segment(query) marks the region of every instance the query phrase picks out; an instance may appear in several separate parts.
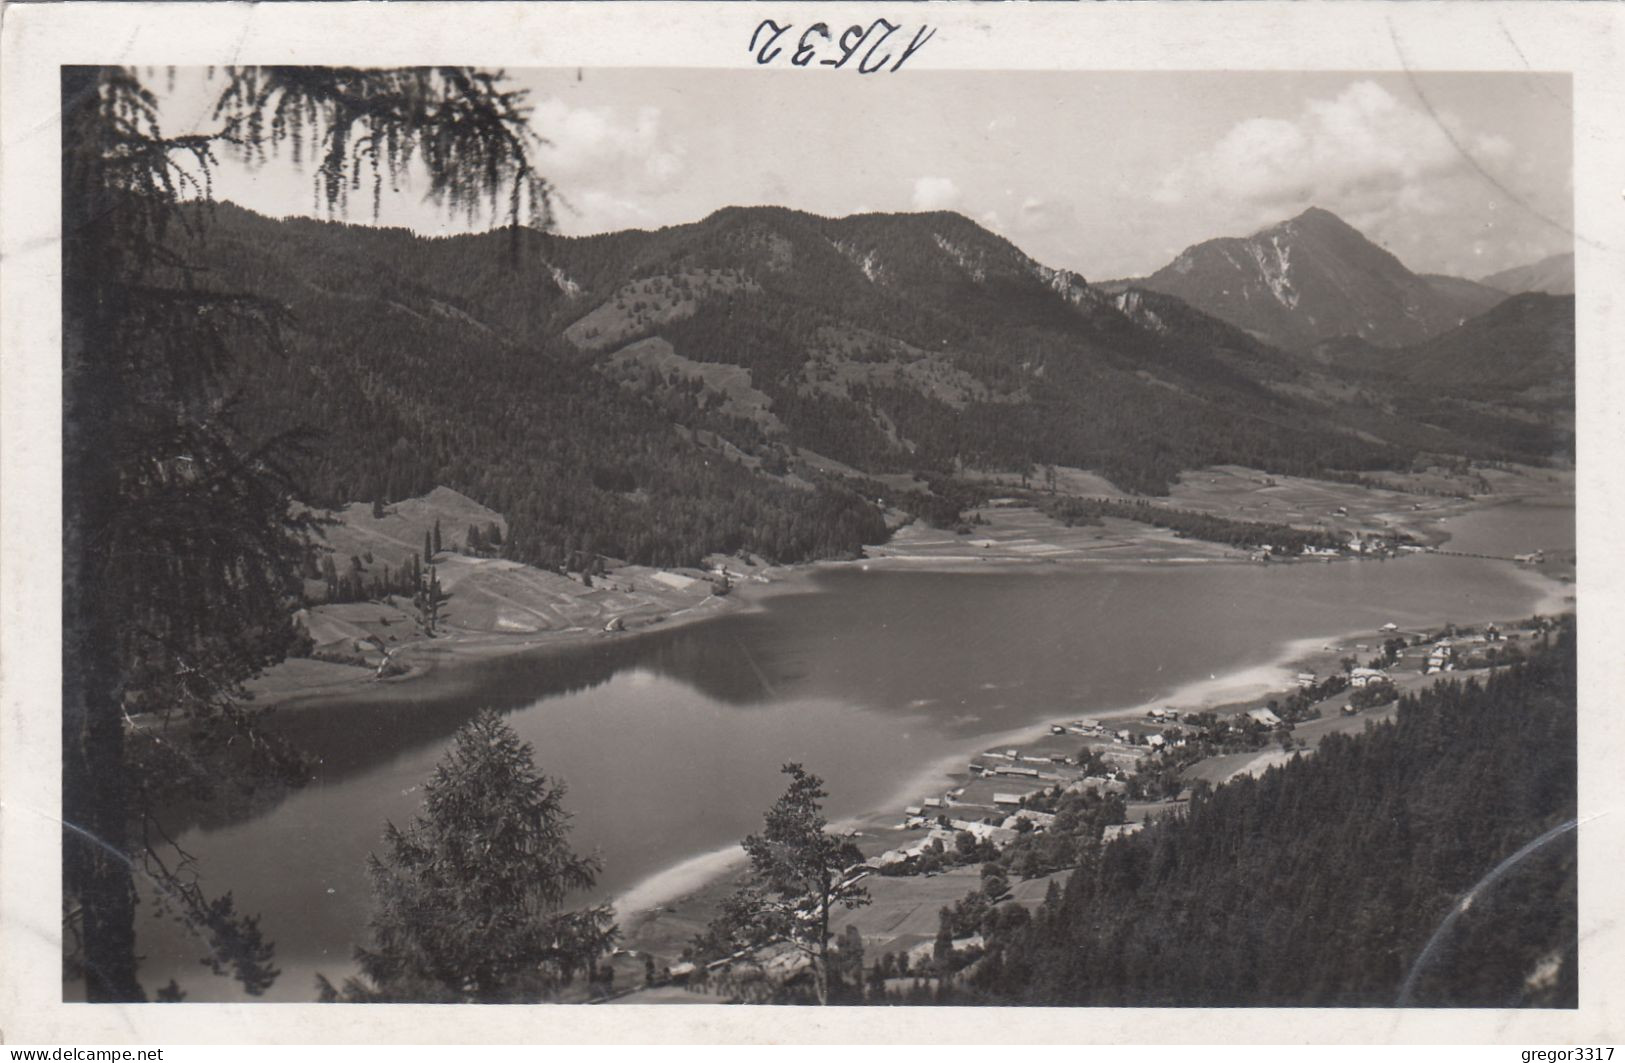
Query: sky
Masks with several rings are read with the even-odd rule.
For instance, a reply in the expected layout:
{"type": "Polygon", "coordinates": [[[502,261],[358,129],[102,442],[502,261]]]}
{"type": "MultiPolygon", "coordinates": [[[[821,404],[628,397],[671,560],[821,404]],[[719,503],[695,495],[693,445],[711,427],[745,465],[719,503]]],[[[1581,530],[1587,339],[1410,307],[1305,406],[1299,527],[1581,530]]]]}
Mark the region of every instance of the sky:
{"type": "MultiPolygon", "coordinates": [[[[586,69],[509,71],[531,93],[532,125],[548,142],[537,161],[562,198],[557,229],[571,235],[688,223],[728,205],[781,205],[834,216],[871,211],[955,210],[1008,238],[1038,261],[1099,280],[1148,274],[1194,243],[1220,236],[1242,236],[1318,205],[1339,215],[1415,270],[1476,277],[1572,249],[1572,126],[1568,75],[1503,73],[1085,72],[910,71],[888,78],[810,78],[798,70],[586,69]]],[[[216,176],[215,195],[271,215],[315,214],[310,176],[282,158],[253,171],[227,159],[216,176]]],[[[467,219],[445,216],[423,200],[421,179],[387,197],[377,221],[429,233],[467,231],[467,219]]],[[[168,132],[207,128],[216,82],[186,70],[162,103],[168,132]]],[[[364,195],[347,220],[374,222],[364,195]]]]}

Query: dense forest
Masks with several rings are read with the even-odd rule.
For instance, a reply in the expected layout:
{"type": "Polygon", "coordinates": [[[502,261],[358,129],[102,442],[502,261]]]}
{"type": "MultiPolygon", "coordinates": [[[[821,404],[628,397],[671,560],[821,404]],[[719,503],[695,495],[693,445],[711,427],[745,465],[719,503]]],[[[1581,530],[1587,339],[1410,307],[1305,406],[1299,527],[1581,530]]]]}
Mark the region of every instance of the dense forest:
{"type": "MultiPolygon", "coordinates": [[[[693,564],[708,553],[750,550],[777,562],[851,555],[886,536],[876,494],[860,482],[813,472],[800,456],[832,458],[869,475],[911,471],[943,485],[964,469],[1026,470],[1043,463],[1096,469],[1127,490],[1160,495],[1182,470],[1229,461],[1282,473],[1335,476],[1406,468],[1422,452],[1517,457],[1504,448],[1386,413],[1382,402],[1331,404],[1314,397],[1322,383],[1303,363],[1162,295],[1105,296],[1072,274],[1049,270],[958,214],[871,215],[832,220],[776,208],[727,209],[691,226],[572,239],[528,231],[430,239],[399,231],[308,220],[275,221],[220,203],[180,250],[208,287],[253,293],[286,313],[279,355],[253,359],[239,380],[241,420],[251,436],[305,431],[300,489],[313,505],[414,496],[443,483],[504,513],[512,523],[504,554],[550,567],[582,552],[657,564],[693,564]]],[[[954,517],[940,492],[924,489],[887,501],[944,524],[954,517]]]]}
{"type": "Polygon", "coordinates": [[[1437,426],[1460,435],[1497,438],[1510,450],[1572,463],[1575,451],[1575,297],[1531,292],[1511,296],[1485,313],[1425,342],[1398,349],[1379,349],[1355,340],[1326,345],[1321,354],[1340,363],[1346,376],[1391,395],[1394,409],[1413,421],[1437,426]]]}
{"type": "Polygon", "coordinates": [[[1069,526],[1099,524],[1106,516],[1131,520],[1174,531],[1177,535],[1247,549],[1269,546],[1279,553],[1300,554],[1307,547],[1334,549],[1345,546],[1345,537],[1327,529],[1304,529],[1281,523],[1238,521],[1209,514],[1157,505],[1145,500],[1096,499],[1054,495],[1035,495],[1035,500],[1043,512],[1069,526]]]}
{"type": "MultiPolygon", "coordinates": [[[[886,535],[879,510],[837,480],[800,486],[742,473],[720,448],[684,439],[646,402],[554,350],[525,346],[467,319],[386,269],[322,253],[320,241],[301,255],[294,233],[364,233],[368,231],[300,222],[282,226],[256,219],[265,231],[238,235],[229,223],[215,225],[194,253],[216,263],[221,281],[287,304],[293,314],[281,358],[263,358],[245,369],[243,417],[250,430],[264,435],[305,428],[306,459],[298,472],[307,502],[332,506],[359,499],[397,500],[448,485],[505,514],[512,525],[506,555],[555,568],[577,553],[607,555],[656,564],[695,564],[707,553],[749,549],[777,562],[856,555],[862,543],[880,541],[886,535]]],[[[220,217],[247,219],[246,213],[222,206],[220,217]]]]}
{"type": "Polygon", "coordinates": [[[1445,682],[1401,701],[1396,718],[1356,736],[1327,736],[1314,755],[1211,789],[1198,785],[1183,813],[1160,820],[1141,832],[1092,849],[1070,880],[1027,916],[984,919],[985,953],[933,998],[948,1003],[1135,1005],[1391,1006],[1402,998],[1421,1006],[1577,1006],[1577,861],[1573,832],[1560,829],[1576,815],[1576,641],[1571,620],[1527,660],[1479,680],[1445,682]],[[1428,945],[1460,901],[1474,889],[1473,903],[1428,945]],[[1545,843],[1508,861],[1548,833],[1545,843]]]}

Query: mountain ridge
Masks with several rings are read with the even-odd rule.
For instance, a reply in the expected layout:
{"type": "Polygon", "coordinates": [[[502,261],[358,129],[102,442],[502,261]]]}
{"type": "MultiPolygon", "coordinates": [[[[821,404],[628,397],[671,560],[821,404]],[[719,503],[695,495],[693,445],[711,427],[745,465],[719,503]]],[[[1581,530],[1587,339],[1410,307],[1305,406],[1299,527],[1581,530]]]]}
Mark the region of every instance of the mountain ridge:
{"type": "Polygon", "coordinates": [[[1242,328],[1275,345],[1296,351],[1339,336],[1355,336],[1381,346],[1397,346],[1434,336],[1487,307],[1489,294],[1465,288],[1454,279],[1440,284],[1409,270],[1399,259],[1330,211],[1313,206],[1296,216],[1242,237],[1218,237],[1190,246],[1156,272],[1130,283],[1177,296],[1199,309],[1242,328]]]}
{"type": "Polygon", "coordinates": [[[1365,382],[1384,377],[1393,402],[1411,420],[1474,436],[1492,434],[1524,452],[1572,463],[1575,453],[1575,297],[1528,291],[1513,295],[1452,330],[1405,348],[1377,348],[1351,337],[1327,342],[1316,349],[1318,358],[1346,369],[1350,378],[1365,382]]]}
{"type": "Polygon", "coordinates": [[[1481,278],[1479,283],[1498,288],[1512,294],[1535,292],[1570,296],[1575,292],[1574,255],[1570,252],[1549,256],[1532,263],[1496,272],[1481,278]]]}
{"type": "Polygon", "coordinates": [[[309,219],[275,221],[225,203],[214,208],[199,261],[214,284],[261,293],[290,310],[285,359],[247,367],[253,426],[270,435],[296,417],[325,430],[311,465],[313,503],[410,497],[442,483],[484,501],[513,520],[513,556],[550,563],[583,550],[665,565],[744,548],[773,559],[850,555],[882,525],[876,502],[952,519],[955,476],[963,470],[1032,471],[1043,464],[1092,469],[1129,491],[1159,494],[1184,470],[1225,462],[1308,476],[1404,467],[1422,449],[1505,459],[1517,456],[1491,441],[1460,437],[1392,415],[1380,394],[1352,400],[1332,369],[1305,362],[1164,293],[1113,294],[1033,259],[1012,242],[955,213],[824,218],[783,208],[730,208],[684,226],[577,238],[527,231],[438,238],[309,219]],[[801,459],[803,451],[856,471],[831,477],[801,459]]]}

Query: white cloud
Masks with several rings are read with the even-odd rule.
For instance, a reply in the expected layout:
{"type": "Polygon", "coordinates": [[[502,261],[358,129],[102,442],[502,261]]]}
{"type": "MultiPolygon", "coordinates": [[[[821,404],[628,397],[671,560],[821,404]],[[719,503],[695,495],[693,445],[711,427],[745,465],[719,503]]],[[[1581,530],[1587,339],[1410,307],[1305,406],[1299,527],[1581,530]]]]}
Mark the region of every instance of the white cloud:
{"type": "Polygon", "coordinates": [[[957,204],[960,198],[960,190],[957,185],[951,178],[934,176],[923,176],[915,179],[913,195],[913,206],[916,211],[930,211],[950,209],[957,204]]]}
{"type": "Polygon", "coordinates": [[[570,198],[569,205],[578,212],[583,232],[598,232],[615,231],[630,228],[649,228],[658,224],[656,214],[645,203],[642,197],[628,197],[596,189],[588,189],[570,198]]]}
{"type": "Polygon", "coordinates": [[[1020,204],[1016,217],[1015,230],[1022,234],[1070,235],[1076,231],[1079,224],[1074,204],[1066,200],[1043,199],[1030,195],[1020,204]]]}
{"type": "Polygon", "coordinates": [[[761,177],[761,182],[758,194],[762,202],[779,204],[784,202],[790,197],[790,188],[782,174],[772,170],[766,170],[761,177]]]}
{"type": "Polygon", "coordinates": [[[595,231],[645,224],[655,216],[642,203],[677,187],[688,169],[683,151],[662,129],[662,109],[650,106],[631,109],[608,107],[573,107],[555,96],[536,105],[532,125],[549,144],[538,153],[538,165],[563,196],[569,207],[561,215],[561,222],[568,230],[595,231]]]}
{"type": "Polygon", "coordinates": [[[999,206],[976,213],[975,218],[984,228],[1011,241],[1025,253],[1042,263],[1051,266],[1074,262],[1076,249],[1085,241],[1085,230],[1071,199],[1047,198],[1032,194],[1022,195],[1015,190],[1006,190],[999,206]]]}
{"type": "Polygon", "coordinates": [[[1469,214],[1482,212],[1493,190],[1479,169],[1510,161],[1514,148],[1503,136],[1475,133],[1450,114],[1438,114],[1399,98],[1375,82],[1359,80],[1332,98],[1307,100],[1295,118],[1253,118],[1239,122],[1209,148],[1179,165],[1150,190],[1154,202],[1197,209],[1209,204],[1223,214],[1227,233],[1276,222],[1313,204],[1331,210],[1379,241],[1410,245],[1423,236],[1415,227],[1418,219],[1434,218],[1445,228],[1464,231],[1469,214]]]}

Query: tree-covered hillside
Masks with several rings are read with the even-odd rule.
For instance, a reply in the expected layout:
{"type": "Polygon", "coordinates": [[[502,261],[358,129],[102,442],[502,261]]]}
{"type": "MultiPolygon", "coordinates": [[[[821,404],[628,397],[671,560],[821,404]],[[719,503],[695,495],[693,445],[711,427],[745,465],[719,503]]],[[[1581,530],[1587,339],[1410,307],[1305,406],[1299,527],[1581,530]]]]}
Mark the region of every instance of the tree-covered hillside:
{"type": "MultiPolygon", "coordinates": [[[[430,244],[403,233],[315,223],[276,224],[224,205],[193,254],[210,262],[216,283],[280,302],[290,310],[282,355],[247,365],[241,385],[247,423],[260,433],[306,428],[308,457],[299,473],[309,502],[328,505],[367,499],[397,500],[448,485],[507,515],[511,529],[506,552],[539,564],[561,564],[580,552],[661,564],[693,564],[708,552],[748,548],[776,560],[847,556],[886,535],[878,509],[838,482],[796,486],[741,470],[719,446],[706,446],[673,430],[672,419],[553,345],[525,341],[522,329],[489,325],[452,301],[457,297],[413,279],[404,248],[430,244]]],[[[498,242],[488,248],[496,264],[513,261],[498,242]]]]}
{"type": "Polygon", "coordinates": [[[1211,789],[1199,785],[1185,811],[1102,847],[1028,921],[1002,920],[984,959],[967,971],[949,1002],[1123,1005],[1393,1006],[1411,976],[1409,1002],[1421,1005],[1574,1007],[1577,999],[1577,865],[1573,831],[1558,831],[1546,844],[1487,879],[1505,860],[1576,816],[1576,654],[1570,623],[1551,636],[1551,645],[1480,683],[1452,681],[1401,701],[1397,717],[1356,736],[1328,736],[1313,756],[1211,789]],[[1471,904],[1423,960],[1424,948],[1455,906],[1477,888],[1471,904]]]}
{"type": "MultiPolygon", "coordinates": [[[[847,555],[885,535],[875,502],[797,462],[803,449],[870,473],[919,472],[938,479],[966,468],[1020,470],[1047,463],[1096,469],[1131,491],[1160,494],[1180,471],[1228,461],[1293,474],[1404,467],[1423,449],[1505,458],[1516,456],[1366,408],[1347,418],[1318,391],[1312,368],[1166,296],[1114,300],[953,213],[825,218],[779,208],[730,208],[692,225],[573,239],[530,231],[428,239],[407,232],[308,220],[274,221],[222,203],[186,255],[205,264],[204,284],[257,294],[288,309],[284,356],[251,364],[242,385],[250,424],[262,432],[314,428],[305,480],[314,503],[403,498],[444,483],[509,516],[511,556],[551,564],[585,551],[654,563],[692,563],[708,552],[750,549],[780,561],[847,555]]],[[[886,499],[924,511],[923,493],[886,499]]]]}
{"type": "Polygon", "coordinates": [[[1321,354],[1338,365],[1345,377],[1392,396],[1391,408],[1415,423],[1435,426],[1461,437],[1486,441],[1507,452],[1526,455],[1533,460],[1573,461],[1575,409],[1575,297],[1531,292],[1510,296],[1489,310],[1426,342],[1395,349],[1378,349],[1354,340],[1324,347],[1321,354]]]}

